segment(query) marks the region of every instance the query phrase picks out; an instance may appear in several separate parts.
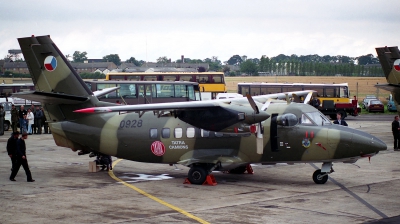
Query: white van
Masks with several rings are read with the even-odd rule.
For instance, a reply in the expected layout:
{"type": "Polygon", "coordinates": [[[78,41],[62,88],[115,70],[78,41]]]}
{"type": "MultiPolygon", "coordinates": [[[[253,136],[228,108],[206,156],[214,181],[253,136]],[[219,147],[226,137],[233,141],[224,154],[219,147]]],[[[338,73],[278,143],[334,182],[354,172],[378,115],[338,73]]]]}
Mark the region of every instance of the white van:
{"type": "Polygon", "coordinates": [[[12,98],[8,98],[8,102],[6,98],[0,98],[0,103],[3,107],[5,111],[4,129],[4,131],[8,131],[11,125],[11,110],[13,102],[13,100],[12,98]]]}

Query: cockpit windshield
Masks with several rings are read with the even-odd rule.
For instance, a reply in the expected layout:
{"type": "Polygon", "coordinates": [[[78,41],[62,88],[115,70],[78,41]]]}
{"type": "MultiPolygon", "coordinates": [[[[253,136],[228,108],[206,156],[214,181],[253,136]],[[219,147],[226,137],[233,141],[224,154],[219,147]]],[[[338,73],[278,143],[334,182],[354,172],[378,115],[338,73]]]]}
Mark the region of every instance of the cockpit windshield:
{"type": "Polygon", "coordinates": [[[314,111],[316,112],[311,112],[302,114],[301,123],[301,124],[312,125],[324,126],[325,125],[331,125],[331,123],[329,119],[319,111],[314,111]]]}

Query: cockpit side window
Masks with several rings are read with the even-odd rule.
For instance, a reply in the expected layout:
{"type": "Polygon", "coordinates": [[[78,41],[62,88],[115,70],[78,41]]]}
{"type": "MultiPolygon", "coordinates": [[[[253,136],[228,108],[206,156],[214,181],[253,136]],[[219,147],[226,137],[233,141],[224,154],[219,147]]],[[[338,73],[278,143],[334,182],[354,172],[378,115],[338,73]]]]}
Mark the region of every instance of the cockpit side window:
{"type": "Polygon", "coordinates": [[[301,124],[312,125],[324,126],[325,125],[331,125],[331,123],[329,119],[319,111],[314,111],[316,112],[311,112],[303,114],[302,113],[301,124]]]}
{"type": "Polygon", "coordinates": [[[307,125],[313,124],[311,120],[304,114],[302,114],[301,123],[302,124],[309,124],[307,125]]]}

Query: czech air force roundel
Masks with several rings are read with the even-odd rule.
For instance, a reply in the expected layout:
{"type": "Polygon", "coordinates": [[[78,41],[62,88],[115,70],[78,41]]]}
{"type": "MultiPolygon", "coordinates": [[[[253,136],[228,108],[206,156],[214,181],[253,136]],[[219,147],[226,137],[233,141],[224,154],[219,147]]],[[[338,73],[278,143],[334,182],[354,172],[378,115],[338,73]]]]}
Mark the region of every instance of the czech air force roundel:
{"type": "Polygon", "coordinates": [[[47,71],[51,72],[55,70],[57,66],[57,61],[55,57],[53,56],[47,56],[44,61],[44,66],[47,71]]]}
{"type": "Polygon", "coordinates": [[[399,72],[400,72],[400,59],[396,59],[398,60],[395,60],[394,65],[394,69],[399,72]]]}

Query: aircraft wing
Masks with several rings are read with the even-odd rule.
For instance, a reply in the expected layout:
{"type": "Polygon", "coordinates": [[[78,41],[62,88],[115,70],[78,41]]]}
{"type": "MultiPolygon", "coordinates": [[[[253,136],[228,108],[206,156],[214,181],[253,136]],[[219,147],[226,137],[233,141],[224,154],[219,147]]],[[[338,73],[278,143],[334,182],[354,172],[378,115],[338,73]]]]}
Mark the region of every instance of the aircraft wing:
{"type": "Polygon", "coordinates": [[[74,111],[78,113],[91,113],[114,112],[128,112],[151,111],[164,111],[181,110],[200,109],[217,107],[221,107],[225,103],[221,103],[218,101],[209,100],[207,101],[199,101],[183,102],[161,103],[142,104],[134,105],[123,105],[119,106],[101,107],[96,107],[86,108],[74,111]]]}
{"type": "MultiPolygon", "coordinates": [[[[209,108],[216,107],[226,107],[235,105],[240,106],[249,106],[249,101],[245,98],[232,98],[228,99],[213,100],[199,101],[182,102],[162,103],[150,104],[130,105],[126,105],[106,107],[96,107],[86,108],[74,111],[78,113],[92,113],[115,112],[126,112],[151,111],[192,110],[209,108]]],[[[299,91],[287,92],[271,94],[256,96],[252,97],[255,101],[261,104],[265,104],[269,99],[284,99],[288,96],[292,97],[305,96],[311,94],[316,91],[310,90],[305,90],[303,91],[299,91]]]]}
{"type": "Polygon", "coordinates": [[[392,91],[398,91],[399,87],[400,87],[399,85],[389,84],[379,84],[375,85],[376,88],[385,89],[383,90],[392,91]]]}
{"type": "Polygon", "coordinates": [[[235,103],[230,101],[210,100],[206,101],[180,102],[151,104],[128,105],[101,107],[94,107],[75,110],[76,113],[93,113],[116,112],[138,112],[140,117],[147,111],[153,111],[153,113],[159,117],[167,113],[169,113],[177,118],[194,126],[203,129],[211,131],[222,131],[228,128],[233,130],[232,126],[240,128],[247,127],[252,124],[261,122],[271,117],[264,111],[255,111],[248,101],[243,101],[239,103],[235,103]]]}
{"type": "MultiPolygon", "coordinates": [[[[300,91],[285,92],[279,93],[269,94],[265,95],[253,96],[253,99],[258,102],[263,104],[267,102],[269,98],[270,99],[278,99],[282,100],[286,99],[286,96],[293,97],[291,98],[297,99],[302,96],[303,96],[305,100],[307,97],[307,96],[311,95],[317,91],[311,90],[302,90],[300,91]]],[[[296,100],[293,102],[297,102],[296,100]]]]}
{"type": "Polygon", "coordinates": [[[94,96],[99,97],[107,94],[116,90],[120,88],[120,86],[118,86],[116,87],[106,88],[102,90],[96,91],[93,92],[94,96]]]}
{"type": "Polygon", "coordinates": [[[25,92],[13,93],[13,97],[16,97],[33,101],[41,102],[43,105],[43,103],[56,104],[78,104],[84,102],[89,99],[86,97],[76,96],[67,94],[53,93],[49,92],[29,91],[25,92]]]}

